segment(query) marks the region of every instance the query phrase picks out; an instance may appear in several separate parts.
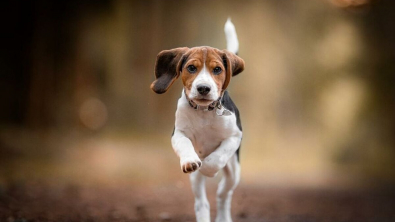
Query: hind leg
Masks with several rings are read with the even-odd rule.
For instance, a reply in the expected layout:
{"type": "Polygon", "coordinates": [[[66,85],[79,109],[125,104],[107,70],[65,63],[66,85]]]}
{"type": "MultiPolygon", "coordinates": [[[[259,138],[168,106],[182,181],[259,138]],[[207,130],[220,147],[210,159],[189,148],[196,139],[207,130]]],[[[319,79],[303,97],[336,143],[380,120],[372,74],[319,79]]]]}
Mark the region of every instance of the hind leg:
{"type": "Polygon", "coordinates": [[[232,222],[231,215],[231,203],[233,191],[236,187],[240,179],[240,166],[235,153],[223,169],[224,174],[222,179],[219,184],[217,192],[217,213],[216,222],[232,222]]]}
{"type": "Polygon", "coordinates": [[[190,174],[190,179],[192,187],[193,192],[195,197],[195,209],[196,221],[199,222],[210,222],[210,207],[209,203],[207,199],[205,185],[205,176],[200,173],[198,170],[190,174]]]}

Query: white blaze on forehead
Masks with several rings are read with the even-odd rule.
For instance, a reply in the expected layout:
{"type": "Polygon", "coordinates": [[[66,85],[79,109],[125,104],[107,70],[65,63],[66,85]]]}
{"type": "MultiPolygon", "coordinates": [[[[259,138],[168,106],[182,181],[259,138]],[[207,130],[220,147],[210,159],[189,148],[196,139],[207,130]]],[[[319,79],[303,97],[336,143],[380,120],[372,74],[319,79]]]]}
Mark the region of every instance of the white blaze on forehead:
{"type": "Polygon", "coordinates": [[[203,63],[205,64],[206,63],[207,55],[207,48],[202,48],[203,56],[203,63]]]}

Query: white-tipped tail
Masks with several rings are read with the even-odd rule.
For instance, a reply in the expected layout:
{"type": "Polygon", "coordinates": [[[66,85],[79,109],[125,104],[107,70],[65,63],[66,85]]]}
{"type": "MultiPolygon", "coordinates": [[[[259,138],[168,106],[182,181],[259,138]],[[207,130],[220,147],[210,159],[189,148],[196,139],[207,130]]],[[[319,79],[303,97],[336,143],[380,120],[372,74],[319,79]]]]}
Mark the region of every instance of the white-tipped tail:
{"type": "Polygon", "coordinates": [[[239,44],[235,27],[230,18],[229,17],[227,21],[225,24],[224,30],[225,32],[227,44],[227,50],[236,54],[238,52],[239,48],[239,44]]]}

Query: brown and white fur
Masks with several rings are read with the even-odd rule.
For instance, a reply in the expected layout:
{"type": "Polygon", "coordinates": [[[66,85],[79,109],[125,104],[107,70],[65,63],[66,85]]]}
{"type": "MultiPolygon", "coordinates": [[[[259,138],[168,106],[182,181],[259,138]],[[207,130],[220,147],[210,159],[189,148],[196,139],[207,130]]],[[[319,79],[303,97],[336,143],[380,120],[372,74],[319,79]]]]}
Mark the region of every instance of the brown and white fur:
{"type": "Polygon", "coordinates": [[[217,193],[217,209],[216,222],[231,222],[231,200],[233,192],[239,181],[240,171],[238,156],[242,135],[242,130],[238,110],[230,98],[226,89],[232,77],[238,74],[244,70],[244,61],[236,55],[238,48],[238,41],[234,26],[229,19],[225,25],[225,32],[227,40],[227,50],[221,50],[207,46],[190,48],[185,47],[162,51],[158,54],[155,69],[156,80],[151,84],[151,89],[158,94],[166,92],[176,79],[181,76],[184,87],[177,105],[175,127],[171,142],[174,150],[180,159],[181,170],[185,173],[190,173],[190,179],[195,197],[195,210],[197,222],[210,222],[210,208],[205,189],[205,177],[214,177],[222,168],[223,177],[219,185],[217,193]],[[227,115],[220,115],[216,112],[221,111],[218,105],[219,100],[224,108],[231,112],[227,115]],[[214,110],[207,108],[214,104],[214,110]]]}

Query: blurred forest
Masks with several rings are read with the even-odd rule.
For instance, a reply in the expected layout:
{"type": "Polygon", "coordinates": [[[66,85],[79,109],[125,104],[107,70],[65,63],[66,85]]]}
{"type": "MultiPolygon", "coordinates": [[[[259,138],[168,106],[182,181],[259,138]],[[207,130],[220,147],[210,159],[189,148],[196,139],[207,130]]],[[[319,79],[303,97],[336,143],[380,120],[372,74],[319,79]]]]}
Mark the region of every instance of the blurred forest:
{"type": "Polygon", "coordinates": [[[180,80],[164,95],[156,95],[150,89],[156,56],[162,50],[185,46],[189,47],[207,45],[222,49],[226,47],[223,27],[227,17],[231,18],[236,27],[240,43],[239,56],[246,61],[245,71],[233,79],[228,90],[241,111],[244,135],[241,151],[242,185],[262,186],[329,187],[336,189],[379,188],[393,188],[395,184],[395,33],[395,2],[388,0],[311,0],[289,1],[285,0],[207,1],[171,1],[81,0],[57,1],[39,0],[35,1],[8,1],[3,3],[0,72],[0,186],[35,181],[66,184],[153,184],[157,186],[175,183],[177,187],[189,186],[187,177],[180,171],[178,161],[171,147],[170,136],[173,128],[176,103],[183,87],[180,80]]]}

